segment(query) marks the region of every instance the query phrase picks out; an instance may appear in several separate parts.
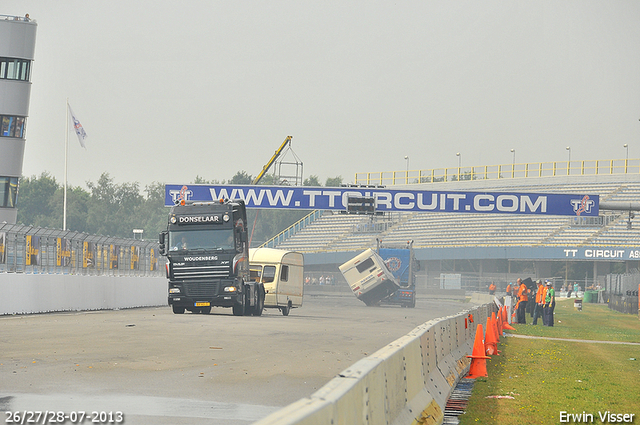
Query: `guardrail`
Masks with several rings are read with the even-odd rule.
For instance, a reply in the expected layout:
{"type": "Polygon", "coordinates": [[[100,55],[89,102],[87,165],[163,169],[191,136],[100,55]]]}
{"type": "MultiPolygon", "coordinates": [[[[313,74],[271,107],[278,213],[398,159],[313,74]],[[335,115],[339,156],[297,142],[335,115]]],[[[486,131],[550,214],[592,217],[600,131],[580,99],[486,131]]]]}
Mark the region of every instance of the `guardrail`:
{"type": "Polygon", "coordinates": [[[497,309],[492,302],[456,315],[428,322],[416,328],[411,332],[345,370],[308,398],[303,398],[259,421],[254,425],[306,425],[329,424],[371,425],[402,424],[439,424],[443,422],[446,402],[456,385],[468,372],[470,361],[465,355],[471,355],[477,324],[483,322],[497,309]],[[471,316],[475,318],[473,322],[469,320],[471,316]]]}
{"type": "Polygon", "coordinates": [[[157,241],[149,241],[93,235],[84,233],[14,224],[0,224],[0,273],[63,274],[70,274],[104,276],[164,276],[164,269],[158,266],[159,260],[157,241]]]}
{"type": "Polygon", "coordinates": [[[30,19],[28,14],[23,17],[19,16],[12,15],[8,15],[0,14],[0,20],[7,20],[22,21],[26,22],[35,21],[31,19],[30,19]]]}
{"type": "Polygon", "coordinates": [[[372,185],[399,185],[482,180],[551,177],[558,176],[640,174],[640,159],[617,159],[610,160],[569,161],[553,162],[521,163],[494,165],[412,170],[358,173],[355,174],[355,184],[372,185]]]}

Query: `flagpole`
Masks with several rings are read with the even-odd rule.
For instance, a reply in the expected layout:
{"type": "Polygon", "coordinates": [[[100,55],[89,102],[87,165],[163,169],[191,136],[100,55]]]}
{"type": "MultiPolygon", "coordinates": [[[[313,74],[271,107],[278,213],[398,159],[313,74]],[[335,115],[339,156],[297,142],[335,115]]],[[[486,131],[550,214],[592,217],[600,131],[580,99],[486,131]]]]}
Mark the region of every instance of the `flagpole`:
{"type": "Polygon", "coordinates": [[[67,97],[66,104],[66,122],[65,145],[64,168],[64,188],[63,211],[63,230],[66,231],[67,229],[66,223],[67,219],[67,167],[68,145],[69,123],[69,103],[67,97]]]}

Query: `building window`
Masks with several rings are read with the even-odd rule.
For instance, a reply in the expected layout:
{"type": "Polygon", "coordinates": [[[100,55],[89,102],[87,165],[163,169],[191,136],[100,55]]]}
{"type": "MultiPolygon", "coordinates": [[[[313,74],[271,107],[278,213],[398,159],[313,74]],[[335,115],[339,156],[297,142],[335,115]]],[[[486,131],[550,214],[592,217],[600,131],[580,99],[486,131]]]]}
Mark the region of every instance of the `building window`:
{"type": "Polygon", "coordinates": [[[8,116],[0,116],[0,137],[7,137],[24,138],[25,117],[8,116]]]}
{"type": "Polygon", "coordinates": [[[5,207],[14,208],[16,204],[18,181],[18,177],[0,177],[0,207],[5,207]]]}
{"type": "Polygon", "coordinates": [[[18,80],[25,81],[30,81],[30,60],[23,59],[5,58],[0,58],[0,79],[18,80]]]}

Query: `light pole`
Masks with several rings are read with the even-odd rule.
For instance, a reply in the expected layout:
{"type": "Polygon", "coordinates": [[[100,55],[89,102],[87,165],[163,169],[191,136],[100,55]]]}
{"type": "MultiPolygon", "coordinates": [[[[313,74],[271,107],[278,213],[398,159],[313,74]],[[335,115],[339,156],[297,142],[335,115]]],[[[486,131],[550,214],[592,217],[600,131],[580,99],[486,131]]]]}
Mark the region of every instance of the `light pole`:
{"type": "Polygon", "coordinates": [[[570,173],[571,154],[571,147],[569,146],[567,146],[566,149],[568,152],[567,172],[567,175],[571,174],[570,173]]]}
{"type": "Polygon", "coordinates": [[[461,166],[461,156],[460,152],[457,152],[456,155],[458,158],[458,167],[460,170],[461,166]]]}
{"type": "Polygon", "coordinates": [[[406,156],[405,154],[404,158],[406,161],[406,184],[408,184],[409,166],[409,156],[406,156]]]}
{"type": "Polygon", "coordinates": [[[628,144],[625,143],[623,146],[626,150],[625,168],[625,174],[627,173],[628,161],[629,156],[628,153],[628,144]]]}
{"type": "Polygon", "coordinates": [[[516,177],[515,176],[515,165],[516,151],[513,147],[510,151],[513,155],[512,162],[512,178],[516,177]]]}

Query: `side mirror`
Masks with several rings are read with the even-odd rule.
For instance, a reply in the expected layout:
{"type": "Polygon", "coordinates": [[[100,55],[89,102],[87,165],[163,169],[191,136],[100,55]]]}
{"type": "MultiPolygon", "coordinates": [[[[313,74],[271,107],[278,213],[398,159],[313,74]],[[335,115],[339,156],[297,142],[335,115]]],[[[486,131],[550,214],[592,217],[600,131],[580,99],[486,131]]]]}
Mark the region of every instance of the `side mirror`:
{"type": "Polygon", "coordinates": [[[159,253],[164,256],[167,254],[165,241],[168,235],[166,231],[164,232],[159,233],[159,253]]]}

